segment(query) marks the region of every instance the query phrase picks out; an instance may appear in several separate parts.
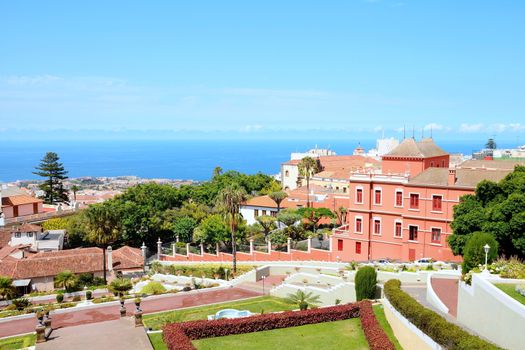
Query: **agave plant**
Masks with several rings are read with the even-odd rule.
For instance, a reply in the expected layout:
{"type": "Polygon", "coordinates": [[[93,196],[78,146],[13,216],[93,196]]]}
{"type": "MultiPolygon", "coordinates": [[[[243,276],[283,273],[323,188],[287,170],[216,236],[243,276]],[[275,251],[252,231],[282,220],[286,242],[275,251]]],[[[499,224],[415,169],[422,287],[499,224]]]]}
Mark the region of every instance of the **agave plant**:
{"type": "Polygon", "coordinates": [[[317,306],[318,303],[320,303],[320,299],[319,295],[313,295],[313,292],[306,293],[300,289],[295,293],[289,293],[286,299],[285,297],[285,301],[291,304],[297,304],[301,310],[306,310],[310,306],[317,306]]]}

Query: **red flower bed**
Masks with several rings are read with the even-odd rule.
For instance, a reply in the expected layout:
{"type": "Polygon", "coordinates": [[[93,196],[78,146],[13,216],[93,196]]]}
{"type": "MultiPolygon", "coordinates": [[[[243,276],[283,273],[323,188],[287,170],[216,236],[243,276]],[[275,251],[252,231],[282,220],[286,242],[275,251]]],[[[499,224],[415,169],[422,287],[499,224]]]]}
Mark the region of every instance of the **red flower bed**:
{"type": "Polygon", "coordinates": [[[375,317],[371,303],[368,301],[363,301],[359,303],[360,309],[360,321],[366,337],[369,344],[370,349],[377,350],[395,350],[395,347],[390,340],[375,317]]]}
{"type": "MultiPolygon", "coordinates": [[[[293,327],[324,322],[330,322],[359,317],[361,308],[366,318],[366,325],[373,328],[370,332],[364,331],[372,350],[378,350],[395,349],[377,322],[373,313],[370,302],[362,302],[358,303],[324,308],[313,309],[302,311],[289,311],[281,313],[268,314],[236,319],[225,319],[209,321],[205,320],[193,321],[166,325],[163,330],[163,337],[170,350],[195,350],[190,340],[213,337],[217,337],[293,327]]],[[[363,328],[365,324],[362,319],[363,328]]]]}

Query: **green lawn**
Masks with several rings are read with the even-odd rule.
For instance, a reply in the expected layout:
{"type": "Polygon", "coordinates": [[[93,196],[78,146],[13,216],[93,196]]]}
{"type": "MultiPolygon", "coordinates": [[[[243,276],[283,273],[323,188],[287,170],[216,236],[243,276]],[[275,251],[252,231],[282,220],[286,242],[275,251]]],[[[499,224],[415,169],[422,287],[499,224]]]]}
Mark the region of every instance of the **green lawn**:
{"type": "Polygon", "coordinates": [[[155,350],[168,350],[167,346],[166,345],[163,340],[163,334],[161,333],[151,333],[153,334],[148,334],[150,342],[155,350]]]}
{"type": "Polygon", "coordinates": [[[373,310],[377,320],[391,341],[395,346],[397,350],[403,350],[399,342],[395,336],[391,327],[387,320],[385,315],[384,312],[383,305],[379,304],[377,304],[373,306],[373,310]]]}
{"type": "Polygon", "coordinates": [[[524,296],[520,294],[515,290],[516,286],[516,284],[495,284],[495,286],[516,300],[525,305],[525,296],[524,296]]]}
{"type": "Polygon", "coordinates": [[[25,348],[30,346],[34,346],[36,343],[36,334],[27,334],[29,335],[11,337],[9,338],[0,339],[0,350],[13,350],[25,348]]]}
{"type": "Polygon", "coordinates": [[[193,341],[194,346],[199,350],[206,350],[227,349],[231,350],[288,349],[316,350],[319,349],[327,350],[350,349],[368,349],[368,345],[363,331],[361,328],[359,318],[340,321],[321,323],[310,325],[237,335],[204,339],[193,341]]]}
{"type": "Polygon", "coordinates": [[[248,310],[255,313],[261,313],[263,310],[265,313],[272,312],[297,309],[297,305],[292,305],[284,302],[282,299],[269,296],[265,296],[238,301],[204,306],[180,310],[177,310],[143,316],[143,321],[146,326],[156,330],[161,329],[165,324],[195,320],[206,319],[208,315],[212,315],[221,310],[231,308],[241,310],[248,310]]]}

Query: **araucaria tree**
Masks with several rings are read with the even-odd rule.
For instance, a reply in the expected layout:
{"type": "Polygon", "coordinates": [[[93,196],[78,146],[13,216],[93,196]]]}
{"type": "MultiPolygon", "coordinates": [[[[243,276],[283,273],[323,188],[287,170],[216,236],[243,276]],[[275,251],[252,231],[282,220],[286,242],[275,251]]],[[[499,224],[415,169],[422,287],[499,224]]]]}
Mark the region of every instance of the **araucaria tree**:
{"type": "Polygon", "coordinates": [[[53,204],[61,202],[66,202],[69,200],[67,191],[63,185],[63,180],[67,179],[67,172],[62,163],[59,162],[60,158],[55,152],[48,152],[41,161],[39,165],[35,169],[38,171],[32,172],[35,174],[44,178],[45,178],[44,182],[38,186],[44,193],[43,198],[45,203],[49,204],[53,204]]]}
{"type": "Polygon", "coordinates": [[[299,172],[300,176],[306,180],[307,192],[307,207],[310,207],[310,179],[312,176],[320,171],[320,165],[319,160],[309,157],[305,157],[299,162],[298,167],[299,172]]]}
{"type": "Polygon", "coordinates": [[[236,234],[239,224],[242,219],[240,212],[240,205],[247,199],[247,194],[245,190],[239,186],[233,184],[226,187],[219,192],[217,199],[218,206],[224,214],[230,226],[231,235],[233,270],[234,274],[236,271],[236,234]]]}
{"type": "Polygon", "coordinates": [[[120,221],[118,207],[109,201],[103,203],[91,205],[85,212],[87,237],[88,241],[97,245],[103,249],[103,271],[104,283],[107,284],[106,268],[106,251],[107,247],[118,239],[120,235],[120,221]]]}

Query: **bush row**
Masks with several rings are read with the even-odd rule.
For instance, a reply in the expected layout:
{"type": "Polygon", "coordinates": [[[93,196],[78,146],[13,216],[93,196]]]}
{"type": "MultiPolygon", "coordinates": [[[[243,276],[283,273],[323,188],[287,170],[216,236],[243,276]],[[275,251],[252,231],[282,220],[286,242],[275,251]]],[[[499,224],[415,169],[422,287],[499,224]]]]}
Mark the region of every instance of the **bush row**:
{"type": "Polygon", "coordinates": [[[365,324],[373,329],[365,333],[366,337],[370,336],[369,342],[371,350],[389,350],[395,348],[379,325],[371,308],[370,302],[365,301],[359,303],[299,311],[289,311],[281,313],[265,314],[251,317],[234,319],[225,319],[209,321],[205,320],[193,321],[166,325],[163,329],[163,337],[170,350],[196,350],[190,341],[204,338],[217,337],[293,327],[324,322],[330,322],[359,317],[361,307],[364,311],[365,324]],[[371,318],[375,320],[376,327],[371,318]]]}
{"type": "MultiPolygon", "coordinates": [[[[180,274],[186,276],[202,277],[203,275],[207,278],[215,278],[216,275],[219,279],[224,279],[226,274],[224,269],[228,269],[229,278],[231,278],[231,266],[219,264],[203,264],[181,265],[163,265],[154,261],[150,268],[152,272],[157,273],[177,275],[180,274]]],[[[237,265],[237,276],[241,275],[254,269],[254,266],[248,265],[237,265]]]]}
{"type": "Polygon", "coordinates": [[[412,323],[436,342],[447,349],[456,349],[483,350],[500,349],[500,348],[482,339],[467,332],[458,326],[447,321],[437,313],[424,307],[409,295],[400,289],[401,283],[399,280],[395,279],[385,283],[384,288],[385,295],[394,308],[412,323]]]}

